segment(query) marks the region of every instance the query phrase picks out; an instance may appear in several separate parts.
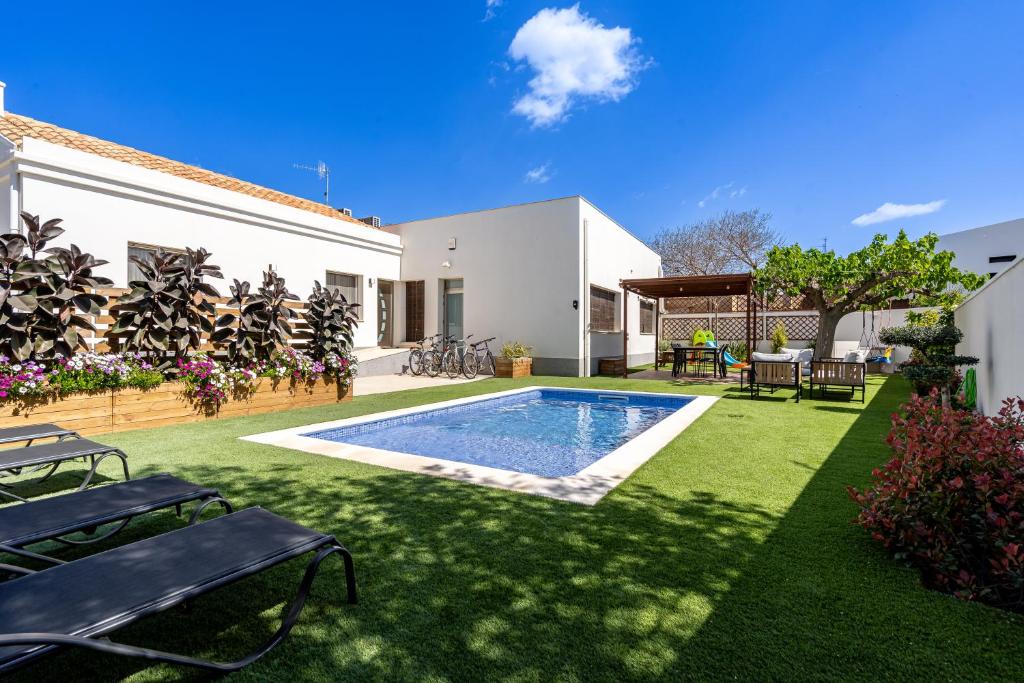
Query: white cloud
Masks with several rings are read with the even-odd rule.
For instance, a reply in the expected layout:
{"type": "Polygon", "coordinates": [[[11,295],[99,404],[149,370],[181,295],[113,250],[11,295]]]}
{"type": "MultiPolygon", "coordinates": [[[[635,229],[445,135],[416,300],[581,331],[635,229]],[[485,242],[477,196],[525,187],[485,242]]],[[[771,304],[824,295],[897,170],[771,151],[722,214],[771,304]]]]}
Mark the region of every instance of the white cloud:
{"type": "MultiPolygon", "coordinates": [[[[722,193],[731,190],[734,186],[736,182],[732,181],[729,183],[715,187],[713,191],[697,202],[698,207],[703,208],[709,203],[718,199],[722,193]]],[[[736,196],[734,192],[729,195],[735,197],[736,196]]],[[[744,194],[747,188],[743,188],[744,194]]]]}
{"type": "Polygon", "coordinates": [[[946,202],[945,198],[925,203],[917,204],[899,204],[886,202],[873,211],[859,216],[852,220],[852,225],[865,226],[910,217],[929,214],[939,211],[946,202]]]}
{"type": "Polygon", "coordinates": [[[529,119],[534,127],[551,126],[567,119],[571,109],[579,100],[618,101],[634,89],[638,73],[649,65],[650,61],[642,57],[637,49],[638,39],[634,38],[629,28],[620,27],[608,28],[580,11],[578,4],[565,9],[546,8],[540,11],[519,28],[508,50],[510,56],[517,61],[524,60],[536,73],[528,84],[530,91],[514,102],[513,111],[529,119]]]}
{"type": "Polygon", "coordinates": [[[545,163],[526,172],[523,179],[525,183],[538,184],[543,184],[551,180],[552,174],[549,170],[550,163],[545,163]]]}
{"type": "Polygon", "coordinates": [[[504,0],[486,0],[486,9],[484,21],[488,21],[495,18],[497,9],[503,5],[504,0]]]}

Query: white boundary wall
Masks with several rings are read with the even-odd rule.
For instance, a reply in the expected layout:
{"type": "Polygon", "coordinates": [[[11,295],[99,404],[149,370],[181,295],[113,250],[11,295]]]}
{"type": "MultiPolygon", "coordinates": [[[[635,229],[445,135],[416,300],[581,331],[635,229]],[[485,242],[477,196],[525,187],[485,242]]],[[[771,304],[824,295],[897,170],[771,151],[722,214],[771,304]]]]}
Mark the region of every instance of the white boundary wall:
{"type": "Polygon", "coordinates": [[[981,362],[976,366],[978,390],[978,408],[988,415],[997,413],[1003,399],[1024,394],[1024,357],[1020,354],[1024,342],[1024,259],[1018,258],[1011,266],[989,281],[959,306],[955,313],[955,322],[964,333],[964,341],[956,347],[958,354],[978,357],[981,362]]]}

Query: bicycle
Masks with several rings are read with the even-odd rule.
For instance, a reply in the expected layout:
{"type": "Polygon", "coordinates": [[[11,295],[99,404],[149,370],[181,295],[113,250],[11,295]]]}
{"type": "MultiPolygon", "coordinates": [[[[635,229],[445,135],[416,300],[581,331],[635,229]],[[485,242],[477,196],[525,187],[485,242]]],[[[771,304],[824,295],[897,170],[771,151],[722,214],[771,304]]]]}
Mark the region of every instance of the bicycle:
{"type": "Polygon", "coordinates": [[[438,376],[444,368],[444,357],[448,350],[450,342],[454,341],[454,337],[438,335],[436,335],[431,349],[423,353],[423,357],[422,368],[426,375],[432,378],[438,376]]]}
{"type": "Polygon", "coordinates": [[[468,339],[474,335],[469,335],[464,339],[451,338],[451,344],[447,347],[442,356],[442,367],[450,379],[454,379],[461,373],[470,379],[475,376],[477,371],[476,358],[474,354],[468,354],[468,339]],[[467,369],[467,363],[471,364],[472,370],[467,369]]]}
{"type": "Polygon", "coordinates": [[[428,352],[427,342],[430,342],[433,347],[433,341],[440,335],[435,335],[431,337],[426,337],[417,342],[418,346],[410,351],[409,358],[409,369],[412,375],[418,376],[424,372],[423,362],[424,354],[428,352]]]}
{"type": "Polygon", "coordinates": [[[481,370],[486,374],[495,375],[495,359],[493,354],[489,348],[488,343],[496,339],[496,337],[492,337],[487,339],[470,344],[475,368],[471,375],[466,372],[466,376],[471,379],[476,376],[481,370]]]}

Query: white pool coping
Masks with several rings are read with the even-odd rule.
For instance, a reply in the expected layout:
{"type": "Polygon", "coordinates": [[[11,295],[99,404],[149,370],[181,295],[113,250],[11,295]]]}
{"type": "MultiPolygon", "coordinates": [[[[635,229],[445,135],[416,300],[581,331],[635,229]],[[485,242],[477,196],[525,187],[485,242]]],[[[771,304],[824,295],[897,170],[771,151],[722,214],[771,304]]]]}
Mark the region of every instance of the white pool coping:
{"type": "Polygon", "coordinates": [[[587,505],[594,505],[682,432],[717,401],[719,397],[652,392],[600,390],[539,386],[530,386],[511,390],[478,395],[395,410],[240,437],[248,441],[374,465],[547,497],[587,505]],[[436,458],[335,442],[303,435],[311,432],[345,427],[496,398],[539,390],[544,389],[604,394],[691,398],[689,403],[576,474],[562,477],[547,477],[436,458]]]}

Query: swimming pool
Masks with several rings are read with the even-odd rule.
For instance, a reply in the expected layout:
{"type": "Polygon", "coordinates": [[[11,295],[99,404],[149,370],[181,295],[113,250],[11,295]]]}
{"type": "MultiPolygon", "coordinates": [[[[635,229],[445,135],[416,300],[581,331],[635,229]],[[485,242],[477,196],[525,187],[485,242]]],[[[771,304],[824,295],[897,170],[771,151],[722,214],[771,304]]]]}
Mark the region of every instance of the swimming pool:
{"type": "Polygon", "coordinates": [[[524,388],[243,437],[251,441],[370,464],[546,496],[586,504],[594,504],[685,429],[718,399],[714,397],[670,394],[542,387],[524,388]]]}
{"type": "Polygon", "coordinates": [[[351,426],[309,432],[304,436],[336,442],[425,456],[547,477],[573,476],[689,403],[692,397],[546,389],[536,390],[454,406],[423,411],[408,416],[388,418],[351,426]]]}

